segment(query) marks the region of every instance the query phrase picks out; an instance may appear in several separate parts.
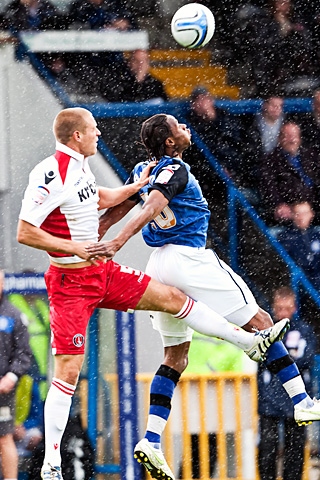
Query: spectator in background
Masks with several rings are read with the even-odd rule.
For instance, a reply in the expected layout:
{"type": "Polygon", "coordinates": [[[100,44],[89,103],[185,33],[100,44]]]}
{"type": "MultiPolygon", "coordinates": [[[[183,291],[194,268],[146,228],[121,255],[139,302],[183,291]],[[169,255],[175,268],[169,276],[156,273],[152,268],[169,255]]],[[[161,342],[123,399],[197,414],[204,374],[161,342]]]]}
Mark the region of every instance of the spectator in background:
{"type": "Polygon", "coordinates": [[[240,182],[244,180],[243,163],[243,132],[241,124],[238,118],[234,115],[232,116],[215,105],[215,99],[205,87],[199,86],[194,89],[190,98],[190,111],[187,117],[188,126],[194,129],[206,144],[225,170],[227,174],[231,176],[236,180],[240,178],[240,182]]]}
{"type": "MultiPolygon", "coordinates": [[[[34,453],[42,442],[44,429],[43,415],[44,403],[41,398],[38,381],[33,378],[33,369],[31,369],[32,376],[28,374],[23,375],[18,385],[16,393],[16,410],[14,434],[14,438],[18,453],[19,461],[19,471],[30,473],[34,459],[34,453]]],[[[40,474],[41,465],[36,475],[28,478],[38,478],[40,474]]]]}
{"type": "MultiPolygon", "coordinates": [[[[186,373],[205,374],[217,372],[240,372],[244,370],[245,364],[247,358],[243,351],[232,345],[222,340],[213,337],[209,337],[202,335],[197,332],[194,332],[188,355],[188,365],[185,371],[186,373]]],[[[191,433],[192,476],[196,479],[200,478],[200,472],[199,437],[198,433],[191,433]]],[[[217,458],[217,453],[216,434],[212,432],[208,434],[209,446],[210,477],[214,476],[215,467],[217,458]]],[[[183,464],[180,465],[178,478],[184,478],[183,471],[183,464]]]]}
{"type": "Polygon", "coordinates": [[[283,99],[279,97],[273,96],[264,100],[262,106],[261,111],[256,114],[253,124],[253,128],[256,128],[256,132],[252,132],[252,134],[256,133],[255,144],[255,151],[264,154],[270,153],[274,150],[278,143],[279,133],[284,120],[283,103],[283,99]]]}
{"type": "Polygon", "coordinates": [[[320,228],[311,225],[315,215],[312,206],[309,202],[296,202],[291,206],[292,216],[292,225],[279,232],[278,239],[298,266],[301,267],[318,290],[320,287],[320,228]]]}
{"type": "MultiPolygon", "coordinates": [[[[16,35],[20,32],[27,31],[33,31],[33,32],[49,30],[53,29],[58,30],[62,30],[68,28],[68,21],[67,16],[59,12],[50,0],[14,0],[5,8],[3,16],[3,24],[4,28],[9,30],[12,34],[16,35]]],[[[42,52],[35,55],[42,61],[45,66],[50,67],[52,60],[52,53],[42,52]]],[[[17,45],[16,52],[17,58],[22,59],[25,55],[24,49],[19,45],[17,45]]]]}
{"type": "MultiPolygon", "coordinates": [[[[285,394],[280,387],[278,379],[271,369],[267,370],[264,364],[259,364],[258,371],[258,406],[260,437],[258,448],[258,459],[260,480],[277,480],[277,461],[281,436],[279,430],[280,425],[284,424],[283,472],[281,476],[282,480],[302,479],[304,452],[306,437],[306,431],[304,427],[298,427],[293,417],[293,408],[286,400],[285,394]]],[[[311,372],[315,350],[315,336],[312,328],[301,319],[296,317],[297,308],[295,293],[288,287],[280,287],[273,294],[273,316],[275,323],[285,316],[291,320],[290,329],[285,335],[283,341],[289,353],[296,363],[303,378],[309,393],[311,394],[311,372]]]]}
{"type": "Polygon", "coordinates": [[[102,100],[99,94],[99,78],[95,72],[96,68],[94,66],[90,66],[90,58],[93,54],[86,55],[78,52],[76,53],[62,53],[50,53],[50,57],[48,61],[48,69],[53,78],[58,81],[71,100],[76,103],[81,102],[87,103],[94,102],[101,102],[102,100]]]}
{"type": "Polygon", "coordinates": [[[259,174],[259,160],[263,155],[271,153],[277,146],[279,137],[280,129],[284,122],[285,116],[283,110],[283,98],[276,96],[272,96],[265,99],[262,104],[261,111],[257,112],[253,117],[251,124],[248,125],[246,131],[245,150],[247,169],[251,184],[256,189],[258,188],[259,174]]]}
{"type": "Polygon", "coordinates": [[[238,21],[238,31],[235,35],[235,44],[244,45],[251,68],[254,81],[256,85],[256,96],[268,96],[276,94],[299,93],[313,85],[313,80],[315,60],[312,46],[311,35],[305,23],[295,14],[293,0],[271,0],[269,6],[260,8],[247,21],[245,33],[241,26],[241,17],[238,21]]]}
{"type": "Polygon", "coordinates": [[[30,365],[32,356],[29,345],[29,338],[27,328],[23,321],[21,313],[11,304],[3,293],[4,285],[4,272],[0,269],[0,316],[1,320],[0,325],[0,455],[1,459],[2,473],[4,480],[17,480],[18,476],[18,456],[13,437],[14,423],[15,395],[16,385],[18,380],[28,369],[30,365]]]}
{"type": "Polygon", "coordinates": [[[125,2],[118,2],[114,0],[75,0],[70,3],[69,12],[69,20],[72,28],[96,29],[113,28],[120,30],[128,30],[136,28],[136,22],[129,10],[125,6],[125,2]]]}
{"type": "MultiPolygon", "coordinates": [[[[55,62],[52,66],[55,74],[67,85],[72,88],[73,80],[69,81],[68,78],[71,73],[75,78],[79,94],[90,95],[96,96],[98,101],[102,101],[100,94],[100,84],[106,70],[113,73],[123,69],[124,61],[122,52],[98,51],[100,52],[78,52],[65,55],[65,68],[61,70],[61,66],[55,62]],[[56,68],[59,67],[60,71],[56,68]]],[[[136,29],[136,21],[130,10],[126,8],[125,3],[114,0],[74,0],[70,3],[68,17],[71,29],[100,30],[110,29],[124,31],[136,29]]]]}
{"type": "Polygon", "coordinates": [[[291,219],[291,209],[290,204],[298,200],[302,201],[304,200],[309,201],[315,205],[315,209],[318,209],[317,191],[319,183],[319,175],[318,171],[319,157],[319,153],[314,149],[307,149],[302,144],[300,127],[295,122],[286,122],[281,127],[278,146],[269,154],[261,157],[260,168],[260,177],[259,192],[261,196],[262,202],[263,215],[268,224],[288,223],[291,219]]]}
{"type": "Polygon", "coordinates": [[[34,358],[34,367],[29,373],[39,385],[39,389],[41,400],[45,400],[47,392],[47,382],[49,355],[50,336],[49,307],[47,300],[41,296],[36,294],[30,294],[26,295],[18,293],[13,293],[8,296],[10,303],[16,307],[24,316],[28,324],[28,330],[30,339],[29,342],[34,358]]]}
{"type": "Polygon", "coordinates": [[[312,148],[320,149],[320,89],[318,89],[313,92],[312,105],[312,110],[310,113],[300,114],[295,114],[293,117],[300,126],[301,130],[302,138],[305,146],[312,148]]]}
{"type": "Polygon", "coordinates": [[[107,101],[124,102],[136,102],[147,101],[153,103],[161,103],[168,100],[164,87],[161,81],[153,77],[150,73],[150,63],[149,52],[146,50],[138,49],[130,53],[127,63],[122,67],[107,69],[101,85],[101,93],[107,101]]]}
{"type": "Polygon", "coordinates": [[[67,22],[65,16],[59,12],[49,0],[13,0],[5,9],[3,14],[4,22],[4,27],[8,29],[13,33],[29,30],[35,31],[53,29],[63,29],[67,27],[67,22]]]}

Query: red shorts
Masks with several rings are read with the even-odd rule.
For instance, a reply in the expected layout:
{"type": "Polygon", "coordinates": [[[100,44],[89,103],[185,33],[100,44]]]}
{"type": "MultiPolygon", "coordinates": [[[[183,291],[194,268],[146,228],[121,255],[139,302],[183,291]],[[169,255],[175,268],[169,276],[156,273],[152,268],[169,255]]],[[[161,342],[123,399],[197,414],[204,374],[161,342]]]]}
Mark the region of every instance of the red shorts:
{"type": "Polygon", "coordinates": [[[93,311],[97,308],[103,308],[124,311],[135,309],[146,289],[151,278],[143,272],[116,263],[112,261],[77,269],[62,268],[51,265],[45,274],[45,278],[50,305],[50,321],[52,336],[51,342],[53,354],[83,354],[85,349],[85,336],[88,323],[93,311]]]}

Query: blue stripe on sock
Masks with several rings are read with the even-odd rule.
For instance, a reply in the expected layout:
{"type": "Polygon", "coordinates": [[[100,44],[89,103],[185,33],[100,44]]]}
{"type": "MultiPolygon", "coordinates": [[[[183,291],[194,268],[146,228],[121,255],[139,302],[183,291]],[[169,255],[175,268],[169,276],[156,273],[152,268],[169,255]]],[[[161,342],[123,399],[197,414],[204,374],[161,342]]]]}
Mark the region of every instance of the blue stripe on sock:
{"type": "Polygon", "coordinates": [[[161,440],[160,435],[156,434],[155,432],[151,432],[147,430],[145,434],[145,438],[150,442],[155,443],[160,443],[161,440]]]}
{"type": "Polygon", "coordinates": [[[167,420],[170,414],[170,409],[167,408],[162,406],[154,405],[150,405],[149,413],[155,415],[164,419],[167,420]]]}
{"type": "Polygon", "coordinates": [[[292,364],[287,367],[283,369],[278,372],[277,376],[281,382],[283,384],[297,376],[300,375],[300,374],[296,365],[297,364],[292,364]]]}
{"type": "Polygon", "coordinates": [[[304,399],[307,397],[306,391],[302,393],[298,394],[291,398],[292,401],[294,405],[295,405],[299,403],[304,399]]]}
{"type": "Polygon", "coordinates": [[[166,396],[170,398],[172,398],[175,386],[176,386],[174,382],[171,380],[163,376],[157,375],[155,375],[152,381],[150,389],[150,393],[153,394],[161,394],[166,396]]]}
{"type": "Polygon", "coordinates": [[[288,352],[286,348],[282,342],[278,341],[270,346],[266,353],[266,364],[270,363],[278,359],[287,355],[288,355],[288,352]]]}

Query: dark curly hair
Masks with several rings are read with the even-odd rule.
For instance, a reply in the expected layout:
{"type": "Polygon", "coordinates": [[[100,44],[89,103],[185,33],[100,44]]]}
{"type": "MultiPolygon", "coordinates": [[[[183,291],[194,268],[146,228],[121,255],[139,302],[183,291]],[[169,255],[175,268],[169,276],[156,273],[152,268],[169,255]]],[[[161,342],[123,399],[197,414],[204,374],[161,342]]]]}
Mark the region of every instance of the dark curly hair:
{"type": "Polygon", "coordinates": [[[165,153],[165,142],[167,138],[171,135],[171,130],[167,121],[167,114],[156,114],[145,121],[142,125],[140,135],[141,140],[147,151],[150,159],[154,158],[159,161],[165,153]]]}

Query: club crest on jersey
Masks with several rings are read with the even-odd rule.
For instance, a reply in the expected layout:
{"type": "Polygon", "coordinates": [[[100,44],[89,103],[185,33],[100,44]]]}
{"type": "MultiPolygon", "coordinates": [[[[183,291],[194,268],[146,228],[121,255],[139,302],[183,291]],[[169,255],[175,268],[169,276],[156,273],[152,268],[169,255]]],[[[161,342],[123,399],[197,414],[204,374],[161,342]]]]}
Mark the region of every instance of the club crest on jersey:
{"type": "Polygon", "coordinates": [[[75,346],[79,348],[83,346],[84,344],[84,336],[81,334],[78,334],[74,335],[73,339],[73,343],[75,346]]]}
{"type": "Polygon", "coordinates": [[[46,185],[50,183],[50,182],[56,178],[56,175],[52,170],[47,173],[45,173],[45,183],[46,185]]]}
{"type": "Polygon", "coordinates": [[[50,193],[49,189],[43,186],[38,186],[36,190],[34,191],[32,199],[35,204],[40,205],[44,202],[50,193]]]}

